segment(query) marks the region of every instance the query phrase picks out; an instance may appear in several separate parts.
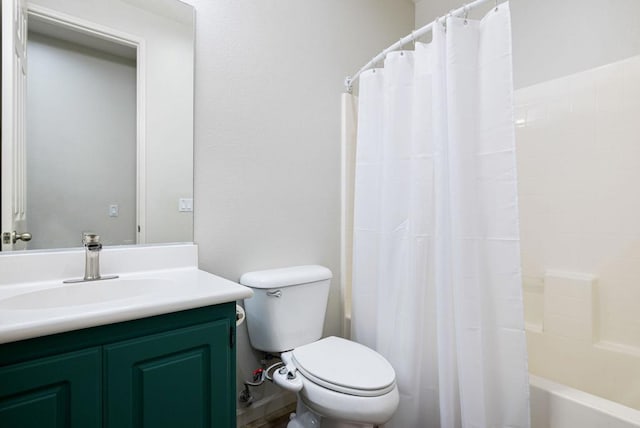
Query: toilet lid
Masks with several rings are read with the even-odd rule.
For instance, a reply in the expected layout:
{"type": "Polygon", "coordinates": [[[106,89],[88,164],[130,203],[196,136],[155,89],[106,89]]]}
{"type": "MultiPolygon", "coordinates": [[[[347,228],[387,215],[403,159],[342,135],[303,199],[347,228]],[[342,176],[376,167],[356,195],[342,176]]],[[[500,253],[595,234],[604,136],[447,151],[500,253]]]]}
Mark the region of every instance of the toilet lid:
{"type": "Polygon", "coordinates": [[[300,372],[308,379],[326,388],[339,392],[360,396],[379,396],[387,393],[395,388],[395,371],[385,358],[368,347],[348,340],[336,337],[327,337],[316,342],[294,349],[292,353],[294,363],[300,372]]]}

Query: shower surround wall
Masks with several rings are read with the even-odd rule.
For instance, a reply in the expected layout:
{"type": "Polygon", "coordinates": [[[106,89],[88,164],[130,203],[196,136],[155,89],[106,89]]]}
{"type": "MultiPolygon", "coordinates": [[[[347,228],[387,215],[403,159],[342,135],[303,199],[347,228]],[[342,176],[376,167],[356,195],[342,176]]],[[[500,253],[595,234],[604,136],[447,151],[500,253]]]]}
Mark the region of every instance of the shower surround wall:
{"type": "Polygon", "coordinates": [[[525,88],[516,91],[516,134],[518,162],[523,274],[530,372],[640,410],[640,310],[640,192],[637,187],[640,177],[640,55],[626,60],[525,88]]]}

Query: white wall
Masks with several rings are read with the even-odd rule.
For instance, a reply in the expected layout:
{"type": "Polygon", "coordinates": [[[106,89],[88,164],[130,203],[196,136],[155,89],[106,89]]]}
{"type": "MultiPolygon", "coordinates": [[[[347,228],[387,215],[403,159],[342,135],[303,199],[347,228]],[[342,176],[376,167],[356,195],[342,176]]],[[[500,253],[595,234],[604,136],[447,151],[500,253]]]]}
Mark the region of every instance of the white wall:
{"type": "Polygon", "coordinates": [[[177,2],[150,2],[143,0],[30,0],[28,3],[76,17],[143,40],[145,48],[144,68],[146,106],[143,112],[145,116],[146,154],[143,163],[146,169],[146,243],[190,241],[193,231],[193,214],[178,211],[178,198],[192,198],[193,174],[193,91],[193,36],[192,9],[187,5],[177,2]]]}
{"type": "MultiPolygon", "coordinates": [[[[196,8],[195,193],[197,202],[195,216],[195,239],[199,246],[200,267],[236,281],[246,271],[291,265],[315,263],[325,265],[333,271],[334,277],[325,327],[325,334],[340,334],[339,276],[340,162],[340,96],[344,76],[352,73],[382,49],[410,31],[414,24],[413,5],[410,1],[390,0],[279,0],[261,1],[239,0],[189,0],[196,8]]],[[[244,327],[238,333],[238,377],[247,378],[259,362],[251,352],[244,327]]]]}
{"type": "Polygon", "coordinates": [[[27,223],[34,239],[29,243],[29,249],[76,247],[80,245],[82,231],[96,231],[100,233],[105,244],[133,244],[136,238],[136,195],[134,183],[136,179],[136,61],[120,57],[30,32],[28,45],[29,59],[29,72],[27,76],[27,202],[27,223]],[[113,217],[108,216],[108,208],[112,203],[119,205],[119,216],[113,217]]]}
{"type": "MultiPolygon", "coordinates": [[[[640,3],[636,0],[536,0],[511,0],[514,70],[514,86],[518,88],[553,79],[640,54],[640,28],[637,24],[640,13],[640,3]]],[[[446,13],[463,5],[462,0],[418,0],[416,4],[416,27],[419,27],[446,13]]],[[[479,9],[472,16],[481,16],[494,3],[489,1],[487,6],[479,9]]]]}

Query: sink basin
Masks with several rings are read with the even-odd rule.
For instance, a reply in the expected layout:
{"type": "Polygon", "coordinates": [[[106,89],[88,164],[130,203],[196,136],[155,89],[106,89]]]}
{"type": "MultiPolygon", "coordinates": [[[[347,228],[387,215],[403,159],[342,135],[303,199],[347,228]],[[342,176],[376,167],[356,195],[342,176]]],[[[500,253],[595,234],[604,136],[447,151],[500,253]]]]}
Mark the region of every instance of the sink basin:
{"type": "Polygon", "coordinates": [[[88,305],[110,301],[127,299],[144,295],[160,293],[168,291],[175,287],[175,282],[169,279],[159,278],[152,278],[132,279],[120,278],[108,280],[84,282],[71,285],[66,285],[29,292],[0,300],[0,309],[11,310],[29,310],[88,305]]]}

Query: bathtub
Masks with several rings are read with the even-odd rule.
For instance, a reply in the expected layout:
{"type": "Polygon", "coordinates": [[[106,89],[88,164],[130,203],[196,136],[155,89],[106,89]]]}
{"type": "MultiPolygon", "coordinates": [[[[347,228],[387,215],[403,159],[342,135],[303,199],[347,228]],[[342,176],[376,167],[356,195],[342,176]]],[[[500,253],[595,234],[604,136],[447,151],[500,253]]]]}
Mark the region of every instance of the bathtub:
{"type": "Polygon", "coordinates": [[[532,420],[531,428],[640,428],[640,411],[610,401],[551,381],[541,377],[530,375],[531,408],[532,420]]]}

